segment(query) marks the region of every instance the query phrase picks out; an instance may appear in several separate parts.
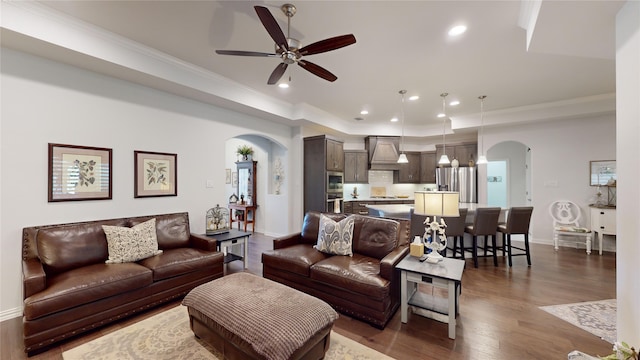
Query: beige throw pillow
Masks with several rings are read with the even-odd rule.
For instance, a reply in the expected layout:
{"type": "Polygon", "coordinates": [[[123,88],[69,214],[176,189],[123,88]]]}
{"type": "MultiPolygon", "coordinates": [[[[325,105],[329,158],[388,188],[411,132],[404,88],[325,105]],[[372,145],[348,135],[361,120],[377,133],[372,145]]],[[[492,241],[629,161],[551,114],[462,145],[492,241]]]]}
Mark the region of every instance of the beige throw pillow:
{"type": "Polygon", "coordinates": [[[106,235],[108,246],[109,257],[105,263],[118,263],[133,262],[147,258],[162,253],[162,250],[158,250],[158,245],[156,231],[156,219],[154,218],[130,228],[114,226],[104,225],[102,227],[106,235]]]}
{"type": "Polygon", "coordinates": [[[326,216],[321,214],[317,244],[313,247],[322,252],[337,255],[344,255],[353,256],[352,248],[354,225],[354,221],[355,217],[351,215],[341,221],[337,222],[326,216]]]}

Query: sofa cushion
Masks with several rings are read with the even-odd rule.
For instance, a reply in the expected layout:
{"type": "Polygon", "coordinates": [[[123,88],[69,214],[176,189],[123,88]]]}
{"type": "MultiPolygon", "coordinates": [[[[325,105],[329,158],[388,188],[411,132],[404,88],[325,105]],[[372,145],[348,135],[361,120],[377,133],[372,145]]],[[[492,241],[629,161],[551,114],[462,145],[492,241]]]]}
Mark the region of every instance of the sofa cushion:
{"type": "Polygon", "coordinates": [[[379,276],[380,268],[380,263],[377,259],[354,253],[353,257],[339,256],[334,256],[318,262],[310,267],[310,277],[315,280],[331,286],[361,294],[368,297],[381,300],[389,297],[389,281],[379,276]]]}
{"type": "Polygon", "coordinates": [[[262,255],[262,260],[263,266],[283,270],[301,275],[309,278],[309,268],[314,264],[331,256],[314,249],[310,244],[299,244],[280,249],[264,251],[262,255]]]}
{"type": "Polygon", "coordinates": [[[314,248],[322,252],[335,255],[344,255],[353,256],[352,248],[354,224],[354,216],[349,216],[339,221],[335,221],[322,213],[320,219],[317,243],[314,248]]]}
{"type": "Polygon", "coordinates": [[[29,297],[24,300],[24,315],[27,321],[60,311],[147,286],[152,283],[152,271],[136,263],[112,264],[101,263],[78,268],[47,278],[48,287],[44,290],[29,297]]]}
{"type": "Polygon", "coordinates": [[[104,263],[108,256],[107,241],[101,225],[124,226],[125,222],[122,218],[100,222],[90,222],[56,225],[49,225],[38,228],[36,237],[37,255],[43,264],[47,274],[56,274],[67,270],[98,263],[104,263]]]}
{"type": "MultiPolygon", "coordinates": [[[[307,244],[315,245],[317,241],[318,237],[319,229],[319,225],[321,213],[316,211],[310,211],[305,214],[301,231],[301,242],[307,244]]],[[[327,216],[335,221],[339,221],[347,217],[347,215],[340,213],[324,213],[323,215],[327,216]]]]}
{"type": "Polygon", "coordinates": [[[162,253],[162,250],[158,250],[158,244],[156,234],[156,220],[154,218],[137,225],[130,228],[105,225],[102,226],[106,236],[108,247],[109,257],[105,262],[109,264],[116,263],[133,262],[153,256],[162,253]]]}
{"type": "Polygon", "coordinates": [[[356,217],[354,228],[353,252],[374,258],[379,260],[383,258],[398,247],[398,232],[399,225],[398,221],[388,219],[369,217],[370,216],[352,215],[356,217]]]}
{"type": "Polygon", "coordinates": [[[139,217],[130,219],[130,227],[153,218],[156,218],[156,231],[158,244],[158,248],[162,250],[173,248],[189,247],[190,243],[190,233],[188,213],[176,213],[172,214],[166,214],[147,217],[139,217]]]}
{"type": "Polygon", "coordinates": [[[166,250],[160,255],[147,258],[138,262],[141,265],[153,271],[153,280],[157,281],[181,275],[200,270],[209,267],[215,267],[220,260],[218,259],[224,255],[218,252],[210,252],[194,248],[179,248],[166,250]]]}

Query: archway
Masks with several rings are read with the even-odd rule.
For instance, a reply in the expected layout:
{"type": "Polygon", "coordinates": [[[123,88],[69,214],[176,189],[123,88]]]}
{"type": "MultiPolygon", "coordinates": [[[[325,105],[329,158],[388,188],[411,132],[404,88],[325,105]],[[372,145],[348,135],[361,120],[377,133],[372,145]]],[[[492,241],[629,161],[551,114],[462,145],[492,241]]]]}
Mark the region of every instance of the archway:
{"type": "Polygon", "coordinates": [[[257,162],[256,177],[256,197],[255,202],[258,206],[256,213],[256,230],[270,236],[279,236],[289,233],[289,196],[287,176],[288,172],[288,149],[283,145],[269,138],[254,134],[244,134],[225,140],[225,164],[232,174],[230,182],[226,184],[226,192],[228,198],[237,191],[236,174],[236,162],[241,159],[237,154],[238,147],[244,145],[252,147],[254,151],[252,159],[257,162]]]}

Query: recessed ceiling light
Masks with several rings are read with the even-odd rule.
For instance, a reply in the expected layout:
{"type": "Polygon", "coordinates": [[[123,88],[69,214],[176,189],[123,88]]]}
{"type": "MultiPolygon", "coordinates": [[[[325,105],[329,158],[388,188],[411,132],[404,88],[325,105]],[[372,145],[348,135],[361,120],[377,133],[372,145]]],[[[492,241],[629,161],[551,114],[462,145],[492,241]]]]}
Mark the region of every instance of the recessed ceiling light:
{"type": "Polygon", "coordinates": [[[359,113],[362,115],[367,115],[369,112],[367,110],[363,110],[359,113]]]}
{"type": "Polygon", "coordinates": [[[442,118],[446,116],[447,115],[443,113],[439,113],[437,116],[438,118],[442,118]]]}
{"type": "Polygon", "coordinates": [[[448,33],[449,36],[457,36],[463,34],[465,31],[466,33],[467,27],[464,25],[458,25],[451,28],[448,33]]]}
{"type": "Polygon", "coordinates": [[[456,106],[460,104],[460,102],[456,100],[454,100],[450,102],[449,105],[452,106],[456,106]]]}
{"type": "Polygon", "coordinates": [[[408,98],[410,101],[414,101],[419,99],[419,96],[417,95],[413,95],[415,96],[411,96],[408,98]]]}
{"type": "Polygon", "coordinates": [[[289,88],[289,84],[287,83],[281,83],[278,85],[279,87],[284,89],[289,88]]]}
{"type": "Polygon", "coordinates": [[[396,117],[394,117],[389,120],[392,122],[398,122],[398,118],[396,117]]]}

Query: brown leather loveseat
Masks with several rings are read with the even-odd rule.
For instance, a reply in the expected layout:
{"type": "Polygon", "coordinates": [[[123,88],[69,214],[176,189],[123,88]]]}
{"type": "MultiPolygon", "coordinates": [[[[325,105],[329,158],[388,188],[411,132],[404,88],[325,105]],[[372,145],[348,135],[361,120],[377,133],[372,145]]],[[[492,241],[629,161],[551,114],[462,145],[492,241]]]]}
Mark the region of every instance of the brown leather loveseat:
{"type": "Polygon", "coordinates": [[[29,227],[23,229],[23,273],[24,301],[23,320],[25,352],[30,354],[51,344],[182,296],[198,285],[223,276],[223,253],[216,251],[216,240],[190,233],[188,213],[176,213],[66,224],[29,227]],[[128,228],[148,222],[147,230],[153,235],[153,219],[155,219],[155,234],[157,238],[157,247],[162,253],[135,262],[105,263],[111,257],[102,225],[108,225],[128,228]]]}
{"type": "MultiPolygon", "coordinates": [[[[406,219],[387,219],[354,214],[353,246],[353,256],[339,255],[332,255],[316,250],[313,246],[317,243],[321,213],[312,211],[305,215],[301,232],[273,240],[274,250],[265,251],[262,255],[263,276],[324,300],[339,311],[351,316],[365,321],[379,328],[384,328],[399,306],[400,298],[400,277],[394,266],[408,253],[410,222],[406,219]]],[[[324,213],[335,221],[343,220],[348,215],[324,213]]]]}

